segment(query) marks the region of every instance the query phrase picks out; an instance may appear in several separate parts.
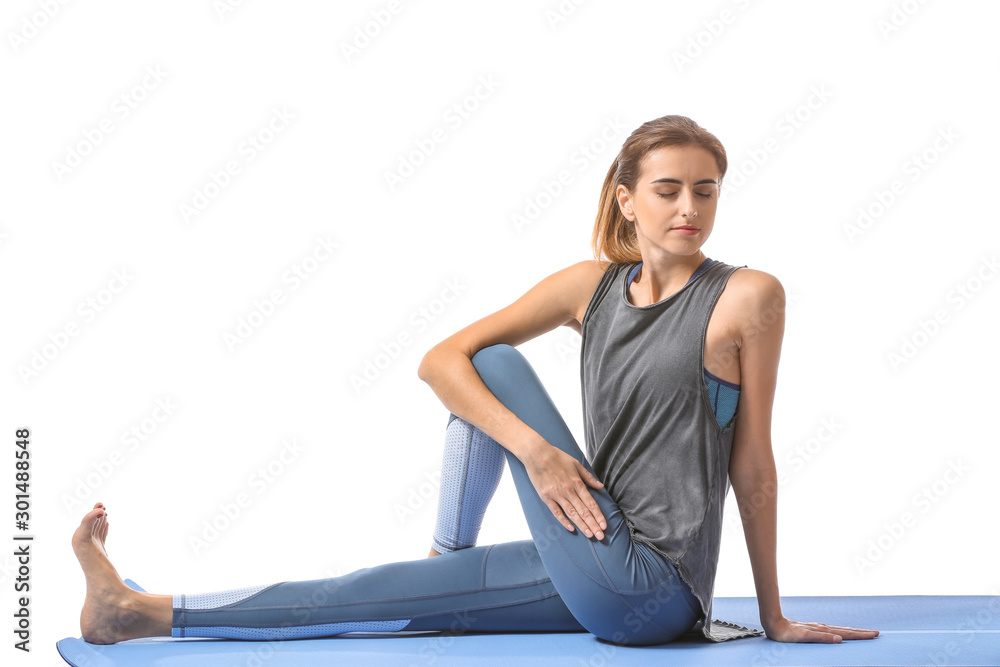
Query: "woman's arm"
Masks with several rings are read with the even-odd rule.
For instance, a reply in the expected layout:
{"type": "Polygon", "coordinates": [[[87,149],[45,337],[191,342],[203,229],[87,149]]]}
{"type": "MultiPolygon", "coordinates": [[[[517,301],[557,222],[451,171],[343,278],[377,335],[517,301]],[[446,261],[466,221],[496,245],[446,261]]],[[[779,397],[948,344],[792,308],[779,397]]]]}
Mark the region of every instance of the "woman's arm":
{"type": "Polygon", "coordinates": [[[540,438],[537,434],[493,396],[476,371],[470,359],[481,349],[503,343],[514,347],[563,325],[576,327],[603,273],[606,264],[591,260],[577,263],[545,278],[510,305],[469,325],[432,347],[422,359],[418,369],[418,377],[428,384],[449,411],[474,425],[523,460],[540,438]]]}
{"type": "Polygon", "coordinates": [[[512,304],[471,324],[438,344],[425,354],[418,369],[418,376],[429,385],[445,406],[454,414],[475,426],[512,453],[525,465],[531,480],[543,501],[568,530],[574,530],[573,524],[563,513],[570,514],[585,533],[589,531],[602,539],[606,522],[587,487],[602,488],[603,484],[578,461],[547,442],[498,400],[480,378],[471,360],[480,349],[502,343],[515,346],[562,325],[576,328],[608,263],[583,261],[548,276],[512,304]]]}
{"type": "Polygon", "coordinates": [[[761,621],[765,628],[782,617],[778,589],[776,563],[776,506],[777,480],[771,440],[771,418],[784,325],[785,298],[782,286],[774,276],[760,271],[738,271],[731,276],[731,280],[740,275],[736,303],[740,304],[740,337],[739,350],[741,391],[739,399],[739,416],[736,424],[729,468],[730,481],[737,500],[754,577],[761,621]]]}
{"type": "MultiPolygon", "coordinates": [[[[749,271],[736,282],[742,324],[740,346],[741,389],[738,420],[735,429],[729,468],[729,476],[739,507],[754,578],[761,622],[769,639],[786,642],[839,643],[843,640],[873,639],[880,633],[876,630],[863,629],[812,622],[806,623],[785,619],[781,610],[777,580],[776,555],[776,523],[777,479],[770,435],[772,411],[784,325],[785,297],[781,283],[774,277],[761,271],[749,271]]],[[[743,270],[732,274],[731,280],[743,270]]]]}

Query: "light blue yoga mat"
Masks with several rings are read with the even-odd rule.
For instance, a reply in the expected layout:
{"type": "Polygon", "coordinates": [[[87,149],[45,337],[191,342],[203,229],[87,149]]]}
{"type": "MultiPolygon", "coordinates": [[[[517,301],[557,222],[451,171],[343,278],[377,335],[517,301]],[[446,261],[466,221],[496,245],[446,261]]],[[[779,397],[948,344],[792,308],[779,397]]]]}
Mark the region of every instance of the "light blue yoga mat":
{"type": "MultiPolygon", "coordinates": [[[[439,667],[497,664],[536,667],[707,665],[718,667],[809,665],[1000,665],[1000,596],[917,596],[782,596],[782,609],[787,618],[880,630],[880,635],[872,640],[847,641],[836,645],[779,643],[760,636],[715,644],[689,632],[689,638],[658,646],[628,648],[605,643],[588,633],[447,634],[422,632],[376,633],[351,633],[328,638],[275,641],[152,638],[133,640],[112,645],[91,645],[76,637],[57,641],[58,653],[74,667],[96,667],[130,665],[174,667],[197,665],[255,667],[281,667],[295,665],[403,666],[420,665],[439,667]]],[[[714,617],[760,629],[755,597],[715,597],[714,617]]],[[[134,589],[143,590],[131,580],[125,580],[134,589]]]]}

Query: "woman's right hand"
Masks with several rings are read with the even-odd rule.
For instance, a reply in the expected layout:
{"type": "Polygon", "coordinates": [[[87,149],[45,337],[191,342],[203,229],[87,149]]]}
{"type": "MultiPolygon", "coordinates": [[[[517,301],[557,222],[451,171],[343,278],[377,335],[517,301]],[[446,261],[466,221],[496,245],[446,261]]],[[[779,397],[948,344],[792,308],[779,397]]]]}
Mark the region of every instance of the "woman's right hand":
{"type": "Polygon", "coordinates": [[[545,443],[533,449],[523,462],[530,480],[544,503],[549,507],[556,519],[570,531],[574,530],[574,522],[589,538],[595,534],[602,541],[607,524],[587,485],[597,489],[604,488],[603,483],[587,470],[578,460],[549,443],[545,443]]]}

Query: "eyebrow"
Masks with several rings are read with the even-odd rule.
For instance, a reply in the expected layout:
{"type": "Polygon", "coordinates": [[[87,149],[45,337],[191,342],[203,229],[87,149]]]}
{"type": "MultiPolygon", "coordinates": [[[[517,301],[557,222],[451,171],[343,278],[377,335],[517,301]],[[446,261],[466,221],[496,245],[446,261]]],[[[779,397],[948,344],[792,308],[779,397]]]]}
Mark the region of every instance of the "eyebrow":
{"type": "MultiPolygon", "coordinates": [[[[680,185],[684,183],[680,180],[672,178],[662,178],[653,181],[649,184],[666,183],[670,183],[680,185]]],[[[704,179],[694,183],[695,186],[703,184],[717,184],[716,180],[710,179],[704,179]]]]}

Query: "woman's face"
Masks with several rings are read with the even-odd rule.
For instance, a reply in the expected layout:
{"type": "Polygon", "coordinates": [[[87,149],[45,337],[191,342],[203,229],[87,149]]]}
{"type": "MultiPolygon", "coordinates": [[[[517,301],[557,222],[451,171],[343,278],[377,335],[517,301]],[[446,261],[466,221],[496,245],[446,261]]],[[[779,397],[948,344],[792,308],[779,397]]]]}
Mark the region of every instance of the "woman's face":
{"type": "Polygon", "coordinates": [[[617,194],[619,205],[626,218],[634,221],[639,246],[644,258],[660,252],[685,256],[696,254],[707,240],[713,228],[719,193],[719,172],[713,154],[700,146],[689,145],[659,148],[647,154],[634,192],[630,193],[623,184],[618,187],[617,194]],[[682,226],[697,227],[697,233],[685,234],[675,229],[682,226]]]}

